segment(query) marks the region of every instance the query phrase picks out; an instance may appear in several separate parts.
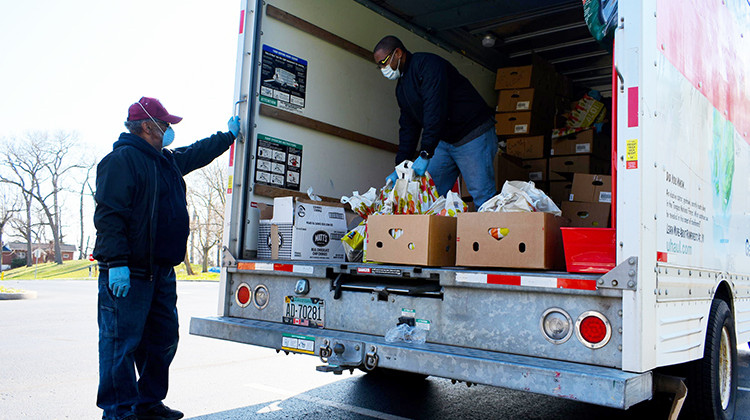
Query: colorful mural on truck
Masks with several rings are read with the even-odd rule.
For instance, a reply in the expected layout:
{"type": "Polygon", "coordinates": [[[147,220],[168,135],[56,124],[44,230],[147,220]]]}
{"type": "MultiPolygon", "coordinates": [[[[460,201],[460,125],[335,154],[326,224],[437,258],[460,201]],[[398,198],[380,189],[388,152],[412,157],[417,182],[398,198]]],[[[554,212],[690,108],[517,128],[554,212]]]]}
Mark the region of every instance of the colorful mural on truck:
{"type": "Polygon", "coordinates": [[[747,0],[688,0],[680,1],[658,0],[656,9],[657,29],[656,48],[660,55],[654,64],[657,68],[656,95],[652,96],[654,104],[644,103],[644,109],[651,107],[662,123],[654,126],[657,153],[664,177],[657,181],[657,197],[665,197],[664,201],[657,204],[657,229],[659,260],[673,264],[699,268],[720,268],[730,271],[750,272],[750,255],[745,243],[750,243],[750,198],[744,187],[750,180],[750,72],[750,5],[747,0]]]}

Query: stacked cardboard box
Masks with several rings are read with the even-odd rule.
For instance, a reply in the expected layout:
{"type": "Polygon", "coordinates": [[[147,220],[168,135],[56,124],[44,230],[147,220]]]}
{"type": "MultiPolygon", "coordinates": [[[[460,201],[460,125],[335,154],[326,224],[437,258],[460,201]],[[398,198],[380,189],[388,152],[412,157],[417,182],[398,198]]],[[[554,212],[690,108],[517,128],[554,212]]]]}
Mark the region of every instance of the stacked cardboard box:
{"type": "Polygon", "coordinates": [[[551,129],[554,123],[554,99],[561,79],[552,66],[535,56],[531,65],[499,68],[497,72],[495,88],[498,92],[498,103],[496,109],[496,133],[501,136],[512,136],[545,134],[551,129]]]}
{"type": "Polygon", "coordinates": [[[345,261],[345,255],[341,239],[347,230],[347,223],[345,211],[342,205],[335,203],[325,203],[298,198],[288,197],[274,198],[274,205],[259,204],[260,218],[258,233],[258,259],[312,260],[345,261]]]}
{"type": "Polygon", "coordinates": [[[570,219],[570,226],[577,227],[598,227],[605,228],[609,226],[611,206],[611,176],[605,175],[575,173],[573,179],[569,201],[562,201],[562,207],[563,217],[570,219]]]}

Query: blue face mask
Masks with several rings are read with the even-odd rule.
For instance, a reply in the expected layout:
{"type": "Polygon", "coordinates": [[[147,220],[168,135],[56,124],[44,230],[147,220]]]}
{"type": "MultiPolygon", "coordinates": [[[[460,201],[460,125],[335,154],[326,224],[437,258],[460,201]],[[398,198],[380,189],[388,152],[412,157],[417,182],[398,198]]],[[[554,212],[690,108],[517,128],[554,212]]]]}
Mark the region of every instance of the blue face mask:
{"type": "Polygon", "coordinates": [[[170,125],[163,133],[162,144],[162,148],[169,146],[174,140],[175,136],[175,134],[174,130],[173,130],[170,125]]]}

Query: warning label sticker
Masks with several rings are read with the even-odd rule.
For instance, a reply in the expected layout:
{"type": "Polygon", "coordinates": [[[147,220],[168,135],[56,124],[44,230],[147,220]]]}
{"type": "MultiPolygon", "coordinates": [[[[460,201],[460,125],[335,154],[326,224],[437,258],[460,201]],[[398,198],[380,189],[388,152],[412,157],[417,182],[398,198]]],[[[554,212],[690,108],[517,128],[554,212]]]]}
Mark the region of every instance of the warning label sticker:
{"type": "Polygon", "coordinates": [[[638,169],[638,139],[631,139],[626,141],[626,169],[638,169]]]}

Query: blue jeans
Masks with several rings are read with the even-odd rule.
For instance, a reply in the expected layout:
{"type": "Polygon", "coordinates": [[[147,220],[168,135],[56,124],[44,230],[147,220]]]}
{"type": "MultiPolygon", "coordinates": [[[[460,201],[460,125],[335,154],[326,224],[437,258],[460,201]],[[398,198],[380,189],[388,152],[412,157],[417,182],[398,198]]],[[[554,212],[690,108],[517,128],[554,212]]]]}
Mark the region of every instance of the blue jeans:
{"type": "Polygon", "coordinates": [[[157,266],[154,270],[153,280],[131,275],[131,287],[126,297],[115,298],[108,286],[108,271],[102,270],[99,277],[98,306],[99,341],[99,365],[100,379],[96,404],[104,410],[103,419],[121,419],[139,410],[146,410],[160,403],[167,395],[169,367],[175,355],[178,341],[178,320],[176,306],[176,278],[172,267],[157,266]],[[136,381],[136,368],[140,377],[136,381]]]}
{"type": "Polygon", "coordinates": [[[453,187],[460,172],[464,179],[477,209],[486,201],[496,195],[494,160],[498,147],[498,139],[493,125],[488,131],[474,139],[462,145],[457,147],[445,142],[441,141],[435,150],[434,155],[430,160],[427,169],[436,184],[438,194],[444,196],[453,187]]]}

